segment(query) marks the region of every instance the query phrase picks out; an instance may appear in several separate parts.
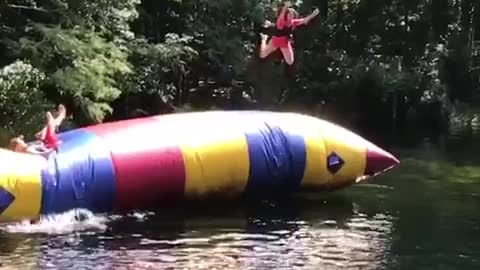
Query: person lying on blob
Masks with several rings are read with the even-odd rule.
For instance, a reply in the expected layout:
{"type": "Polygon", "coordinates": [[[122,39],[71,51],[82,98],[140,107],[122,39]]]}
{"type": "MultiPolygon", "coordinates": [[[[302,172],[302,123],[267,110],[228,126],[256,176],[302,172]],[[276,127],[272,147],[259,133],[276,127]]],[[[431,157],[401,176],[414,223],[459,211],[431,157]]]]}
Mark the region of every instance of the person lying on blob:
{"type": "Polygon", "coordinates": [[[270,40],[267,43],[267,35],[263,33],[260,33],[261,42],[259,52],[259,57],[263,59],[267,57],[278,49],[280,49],[281,53],[286,64],[291,67],[294,62],[294,55],[292,43],[292,35],[295,28],[302,25],[306,25],[319,14],[319,10],[315,9],[311,14],[303,18],[298,18],[298,12],[294,9],[290,7],[290,3],[287,2],[277,10],[277,18],[275,24],[267,20],[264,24],[265,28],[275,27],[274,33],[270,40]]]}
{"type": "Polygon", "coordinates": [[[38,142],[28,144],[24,141],[24,137],[25,136],[21,135],[10,140],[9,149],[16,152],[35,154],[41,155],[46,157],[53,151],[57,150],[58,146],[60,143],[56,135],[56,130],[65,118],[66,116],[66,110],[63,105],[59,105],[57,118],[53,118],[52,114],[49,112],[46,113],[47,123],[45,127],[39,132],[36,135],[38,139],[38,142]]]}

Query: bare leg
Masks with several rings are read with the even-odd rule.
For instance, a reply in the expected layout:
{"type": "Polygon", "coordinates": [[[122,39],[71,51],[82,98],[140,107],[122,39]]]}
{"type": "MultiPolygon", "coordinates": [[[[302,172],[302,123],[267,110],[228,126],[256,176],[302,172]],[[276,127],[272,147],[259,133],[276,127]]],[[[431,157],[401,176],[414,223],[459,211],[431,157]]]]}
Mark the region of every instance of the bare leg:
{"type": "Polygon", "coordinates": [[[292,44],[288,44],[288,47],[284,48],[280,48],[281,51],[285,61],[287,65],[292,66],[294,62],[294,54],[293,49],[291,45],[292,44]]]}
{"type": "MultiPolygon", "coordinates": [[[[58,114],[57,116],[53,121],[55,128],[56,128],[61,125],[66,116],[66,109],[64,105],[60,104],[58,107],[58,114]]],[[[44,127],[41,131],[36,134],[36,137],[41,140],[44,140],[46,135],[47,129],[47,127],[44,127]]],[[[48,120],[48,115],[47,117],[47,122],[48,120]]]]}
{"type": "Polygon", "coordinates": [[[45,146],[49,148],[55,148],[58,146],[59,142],[57,138],[55,130],[56,126],[56,122],[51,113],[47,112],[46,114],[47,120],[46,134],[44,140],[45,146]]]}
{"type": "Polygon", "coordinates": [[[51,113],[50,112],[46,112],[47,128],[51,129],[55,127],[56,123],[55,119],[51,113]]]}
{"type": "Polygon", "coordinates": [[[260,46],[259,55],[260,58],[264,58],[268,57],[271,53],[277,49],[272,43],[271,41],[267,43],[267,36],[264,34],[260,34],[261,38],[261,42],[260,46]]]}
{"type": "Polygon", "coordinates": [[[55,121],[55,125],[56,127],[60,126],[64,119],[65,119],[66,115],[66,109],[64,105],[60,104],[58,107],[58,114],[54,121],[55,121]]]}

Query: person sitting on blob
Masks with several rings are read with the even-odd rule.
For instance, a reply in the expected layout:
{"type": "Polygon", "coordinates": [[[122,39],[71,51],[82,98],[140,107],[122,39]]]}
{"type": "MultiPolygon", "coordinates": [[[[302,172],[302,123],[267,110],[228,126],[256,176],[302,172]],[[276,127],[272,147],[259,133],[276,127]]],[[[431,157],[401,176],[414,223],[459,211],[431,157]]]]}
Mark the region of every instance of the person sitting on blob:
{"type": "Polygon", "coordinates": [[[47,123],[45,127],[39,132],[36,135],[38,139],[38,142],[28,144],[24,141],[24,137],[25,136],[21,135],[10,140],[9,149],[15,152],[43,155],[44,156],[48,156],[51,152],[56,151],[60,142],[56,135],[56,130],[60,125],[66,116],[66,110],[63,105],[59,105],[58,115],[55,119],[50,112],[46,112],[47,123]]]}
{"type": "Polygon", "coordinates": [[[264,24],[265,28],[275,27],[274,33],[270,40],[267,43],[267,35],[263,33],[260,33],[261,42],[259,52],[259,57],[263,59],[267,57],[278,49],[280,49],[282,55],[285,62],[288,66],[292,66],[294,62],[294,55],[292,43],[292,35],[295,28],[302,25],[306,25],[319,14],[319,10],[315,9],[311,14],[303,18],[298,18],[298,14],[296,10],[290,7],[290,3],[287,2],[277,10],[277,16],[275,24],[267,20],[264,24]]]}

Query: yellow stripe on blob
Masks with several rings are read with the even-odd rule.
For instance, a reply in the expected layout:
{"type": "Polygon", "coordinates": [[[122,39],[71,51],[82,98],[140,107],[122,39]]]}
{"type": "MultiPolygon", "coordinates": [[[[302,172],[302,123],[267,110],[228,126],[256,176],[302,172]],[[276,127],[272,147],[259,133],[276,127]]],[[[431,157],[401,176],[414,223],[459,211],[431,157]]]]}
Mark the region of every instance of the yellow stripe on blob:
{"type": "Polygon", "coordinates": [[[304,125],[310,128],[304,132],[304,135],[306,147],[306,166],[303,180],[302,181],[302,188],[309,189],[321,188],[325,186],[329,181],[332,177],[326,169],[326,153],[325,144],[323,139],[321,130],[317,127],[313,125],[304,125]]]}
{"type": "Polygon", "coordinates": [[[172,121],[171,128],[176,129],[173,133],[177,135],[176,139],[182,151],[185,167],[186,180],[185,187],[185,197],[188,199],[198,198],[212,195],[225,197],[229,196],[235,197],[244,192],[249,176],[249,154],[247,141],[244,133],[239,131],[232,115],[223,115],[216,113],[192,113],[188,119],[183,118],[180,126],[176,120],[176,115],[169,115],[158,119],[162,121],[172,121]],[[220,116],[225,121],[217,121],[220,116]]]}
{"type": "Polygon", "coordinates": [[[0,152],[0,160],[3,160],[0,164],[0,221],[5,222],[23,219],[32,219],[38,217],[40,213],[42,194],[41,170],[46,166],[46,160],[40,156],[18,153],[2,149],[0,152]]]}
{"type": "Polygon", "coordinates": [[[325,151],[323,167],[327,171],[326,174],[329,175],[328,179],[327,188],[334,189],[342,188],[351,184],[357,179],[365,175],[366,159],[366,142],[363,138],[344,128],[324,120],[316,119],[319,128],[322,134],[325,151]]]}
{"type": "Polygon", "coordinates": [[[282,119],[292,118],[304,136],[306,147],[306,166],[302,183],[302,189],[312,190],[319,189],[336,189],[352,183],[356,179],[364,175],[366,163],[366,141],[357,135],[337,125],[311,116],[295,114],[283,114],[282,119]]]}

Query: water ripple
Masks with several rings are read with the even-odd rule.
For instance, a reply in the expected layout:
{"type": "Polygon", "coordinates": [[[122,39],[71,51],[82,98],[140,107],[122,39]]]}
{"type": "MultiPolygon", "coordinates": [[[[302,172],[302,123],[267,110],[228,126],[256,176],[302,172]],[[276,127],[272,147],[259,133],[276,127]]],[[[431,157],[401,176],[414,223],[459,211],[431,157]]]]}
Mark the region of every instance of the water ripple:
{"type": "Polygon", "coordinates": [[[262,216],[224,220],[218,217],[206,227],[203,219],[190,224],[188,219],[173,231],[157,229],[159,224],[165,225],[165,220],[156,220],[154,216],[137,213],[123,218],[139,227],[138,231],[116,232],[125,221],[118,217],[116,223],[111,224],[110,232],[86,231],[77,231],[70,234],[34,235],[3,233],[0,237],[4,249],[10,245],[5,251],[0,250],[0,262],[8,262],[9,267],[19,268],[66,269],[70,268],[93,269],[284,269],[325,269],[377,269],[389,249],[389,234],[392,229],[391,216],[384,214],[369,216],[356,210],[346,219],[324,219],[320,216],[305,220],[282,217],[269,219],[262,216]]]}

